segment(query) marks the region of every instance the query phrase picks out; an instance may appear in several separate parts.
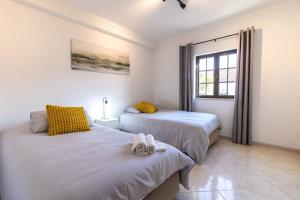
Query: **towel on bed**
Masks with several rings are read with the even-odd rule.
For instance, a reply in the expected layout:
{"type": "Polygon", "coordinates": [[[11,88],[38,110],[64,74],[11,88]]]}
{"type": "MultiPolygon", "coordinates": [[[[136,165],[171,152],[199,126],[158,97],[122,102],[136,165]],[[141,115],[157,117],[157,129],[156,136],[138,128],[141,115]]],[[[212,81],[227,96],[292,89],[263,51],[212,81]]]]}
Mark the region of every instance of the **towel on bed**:
{"type": "Polygon", "coordinates": [[[139,155],[144,154],[146,153],[146,149],[147,145],[145,135],[143,133],[139,133],[139,134],[133,136],[133,139],[132,152],[135,153],[139,155]]]}
{"type": "Polygon", "coordinates": [[[158,142],[156,144],[156,152],[165,152],[166,151],[166,147],[164,143],[158,142]]]}
{"type": "Polygon", "coordinates": [[[151,134],[148,134],[146,137],[146,142],[147,146],[146,147],[146,151],[148,154],[152,154],[156,152],[156,146],[154,138],[151,134]]]}

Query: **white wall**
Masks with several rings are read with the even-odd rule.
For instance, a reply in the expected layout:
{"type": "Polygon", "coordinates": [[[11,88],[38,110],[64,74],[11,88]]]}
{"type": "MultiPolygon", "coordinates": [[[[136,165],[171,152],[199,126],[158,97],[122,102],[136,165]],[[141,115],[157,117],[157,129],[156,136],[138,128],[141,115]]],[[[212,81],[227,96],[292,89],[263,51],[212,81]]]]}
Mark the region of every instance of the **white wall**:
{"type": "Polygon", "coordinates": [[[91,112],[93,117],[100,117],[102,105],[102,97],[107,96],[112,104],[112,115],[118,115],[126,106],[142,99],[151,100],[153,95],[152,80],[153,50],[110,36],[41,12],[8,0],[1,0],[0,13],[0,95],[0,130],[29,120],[29,111],[44,109],[46,104],[72,105],[83,105],[91,112]],[[106,74],[71,70],[70,61],[70,42],[71,38],[130,53],[131,71],[129,76],[125,75],[106,74]]]}
{"type": "MultiPolygon", "coordinates": [[[[162,106],[167,107],[178,108],[179,91],[178,66],[178,48],[180,44],[184,44],[190,42],[196,42],[205,40],[220,36],[238,32],[241,29],[254,25],[256,28],[256,38],[254,50],[254,64],[253,71],[254,75],[253,86],[254,97],[253,102],[253,136],[255,141],[300,149],[300,123],[299,119],[300,107],[300,91],[298,87],[300,86],[300,58],[299,54],[300,34],[300,2],[296,0],[290,0],[275,6],[246,15],[229,19],[216,23],[202,27],[189,33],[179,35],[160,42],[155,53],[154,68],[154,102],[162,106]]],[[[222,134],[228,136],[232,136],[232,128],[233,100],[205,99],[195,99],[194,107],[196,111],[214,113],[218,115],[223,127],[222,134]]],[[[237,38],[228,39],[196,47],[195,54],[220,51],[236,47],[237,43],[237,38]]]]}

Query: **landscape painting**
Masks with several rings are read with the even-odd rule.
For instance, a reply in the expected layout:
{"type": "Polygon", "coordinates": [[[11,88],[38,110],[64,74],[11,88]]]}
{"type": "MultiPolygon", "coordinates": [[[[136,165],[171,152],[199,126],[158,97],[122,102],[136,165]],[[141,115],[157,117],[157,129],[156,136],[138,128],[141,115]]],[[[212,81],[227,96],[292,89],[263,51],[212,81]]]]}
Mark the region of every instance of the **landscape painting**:
{"type": "Polygon", "coordinates": [[[71,40],[71,69],[91,71],[95,72],[108,73],[123,74],[128,75],[130,71],[130,67],[129,54],[122,52],[103,47],[76,40],[71,40]]]}

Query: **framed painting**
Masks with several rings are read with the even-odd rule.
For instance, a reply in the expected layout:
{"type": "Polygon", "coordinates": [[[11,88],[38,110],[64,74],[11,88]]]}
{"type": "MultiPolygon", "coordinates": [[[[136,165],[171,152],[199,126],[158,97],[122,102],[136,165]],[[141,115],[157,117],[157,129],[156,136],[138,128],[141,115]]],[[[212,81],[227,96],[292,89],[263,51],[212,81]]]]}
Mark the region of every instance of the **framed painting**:
{"type": "Polygon", "coordinates": [[[106,73],[123,74],[128,75],[130,72],[130,60],[129,53],[127,53],[107,48],[95,45],[80,41],[72,39],[71,42],[71,68],[77,70],[82,70],[95,72],[106,73]]]}

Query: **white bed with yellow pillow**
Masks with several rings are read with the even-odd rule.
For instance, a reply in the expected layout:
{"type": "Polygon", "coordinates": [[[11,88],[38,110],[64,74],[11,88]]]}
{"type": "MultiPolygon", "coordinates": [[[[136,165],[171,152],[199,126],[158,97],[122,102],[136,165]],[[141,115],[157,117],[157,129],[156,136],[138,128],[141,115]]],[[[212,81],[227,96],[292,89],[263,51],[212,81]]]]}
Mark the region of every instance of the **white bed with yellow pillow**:
{"type": "MultiPolygon", "coordinates": [[[[128,199],[137,200],[141,199],[172,199],[178,189],[178,183],[172,186],[170,190],[165,190],[170,194],[154,192],[167,185],[170,185],[170,180],[179,180],[183,186],[188,187],[188,175],[193,165],[193,161],[187,156],[173,147],[166,144],[166,152],[158,152],[148,156],[137,156],[131,152],[131,147],[133,138],[132,134],[127,133],[101,126],[89,127],[89,131],[55,135],[49,136],[47,131],[43,131],[47,126],[45,111],[32,114],[34,122],[26,124],[12,130],[6,131],[0,134],[1,147],[0,156],[0,162],[1,200],[89,200],[104,199],[108,200],[123,199],[128,199]],[[167,198],[161,195],[170,195],[167,198]],[[169,197],[172,193],[173,197],[169,197]]],[[[67,117],[61,121],[72,119],[67,117]]],[[[84,119],[84,127],[88,120],[84,119]]],[[[70,126],[70,121],[67,122],[70,126]]]]}
{"type": "Polygon", "coordinates": [[[142,112],[138,113],[126,112],[120,115],[120,130],[136,134],[140,133],[151,134],[158,140],[174,146],[192,158],[195,162],[200,163],[204,160],[206,154],[209,146],[213,144],[218,138],[220,125],[216,115],[207,113],[191,112],[163,109],[158,109],[157,112],[151,114],[142,112]]]}

